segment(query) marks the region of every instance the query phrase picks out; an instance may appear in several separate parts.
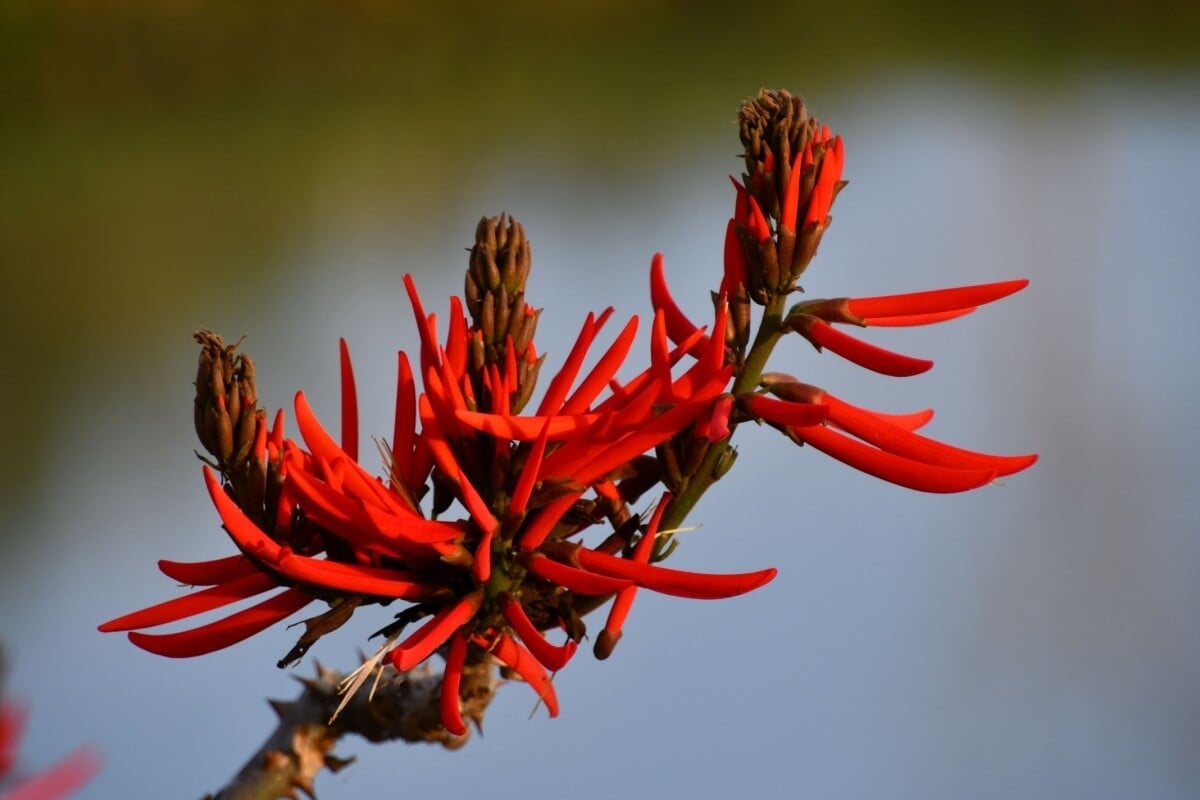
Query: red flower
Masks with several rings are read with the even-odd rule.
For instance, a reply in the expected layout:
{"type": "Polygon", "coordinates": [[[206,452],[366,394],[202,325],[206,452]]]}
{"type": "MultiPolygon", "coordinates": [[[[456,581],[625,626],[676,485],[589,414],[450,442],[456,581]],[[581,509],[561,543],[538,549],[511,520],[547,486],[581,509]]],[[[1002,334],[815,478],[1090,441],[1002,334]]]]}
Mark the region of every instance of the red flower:
{"type": "Polygon", "coordinates": [[[582,366],[613,309],[589,317],[533,414],[523,414],[544,361],[532,342],[540,312],[524,302],[531,255],[522,227],[502,216],[479,223],[462,301],[451,298],[444,344],[410,277],[404,280],[421,339],[415,366],[400,352],[393,437],[381,447],[387,475],[379,479],[359,463],[356,389],[347,347],[341,344],[342,413],[339,442],[324,429],[301,392],[294,398],[299,441],[284,438],[282,414],[270,426],[256,404],[253,364],[208,331],[196,335],[203,347],[197,378],[196,429],[214,462],[203,470],[208,491],[240,555],[197,564],[159,563],[169,578],[210,588],[109,621],[100,630],[128,630],[134,644],[159,654],[184,658],[228,647],[321,598],[333,607],[315,620],[283,663],[295,660],[323,633],[339,625],[359,606],[400,600],[410,604],[382,631],[386,644],[351,680],[352,692],[382,659],[409,671],[437,651],[446,654],[441,711],[444,728],[458,735],[467,732],[457,697],[465,668],[489,655],[529,682],[555,716],[559,707],[549,675],[568,664],[584,635],[583,615],[614,599],[594,649],[600,659],[612,653],[638,588],[686,598],[716,599],[750,592],[774,578],[775,569],[728,575],[700,574],[660,566],[676,544],[671,536],[705,491],[731,468],[737,453],[729,442],[739,422],[761,421],[866,473],[929,493],[963,491],[1030,467],[1036,455],[999,456],[955,448],[915,433],[933,413],[890,414],[861,408],[784,373],[765,371],[779,339],[793,332],[863,367],[892,376],[917,375],[933,362],[885,350],[834,327],[923,325],[953,319],[1025,287],[1025,280],[883,297],[788,302],[829,224],[832,203],[843,186],[844,142],[810,116],[797,97],[767,90],[742,106],[740,129],[748,166],[736,191],[711,331],[698,327],[683,313],[669,291],[660,254],[651,263],[650,296],[654,311],[647,367],[622,384],[615,379],[632,348],[639,320],[631,318],[585,375],[582,366]],[[269,593],[264,601],[215,622],[166,636],[139,631],[269,593]],[[662,492],[647,525],[628,507],[650,492],[662,492]],[[752,302],[764,307],[752,338],[752,302]]]}
{"type": "MultiPolygon", "coordinates": [[[[957,492],[973,489],[1033,465],[1037,455],[999,456],[959,449],[912,433],[932,417],[932,412],[922,415],[894,415],[860,409],[790,376],[777,373],[761,375],[760,387],[780,400],[755,392],[743,392],[736,398],[745,418],[759,419],[857,469],[902,486],[928,492],[957,492]]],[[[968,314],[981,305],[1003,298],[1027,286],[1028,280],[1013,281],[891,296],[806,301],[792,308],[783,325],[809,339],[819,349],[828,349],[861,366],[892,376],[914,375],[932,368],[933,362],[888,351],[843,333],[829,322],[857,324],[864,327],[932,324],[968,314]]],[[[700,329],[679,309],[666,284],[661,255],[656,255],[651,265],[651,298],[655,309],[669,321],[667,328],[674,341],[692,341],[700,329]]],[[[707,336],[692,346],[705,347],[707,336]]]]}
{"type": "MultiPolygon", "coordinates": [[[[426,315],[411,279],[405,279],[420,331],[423,392],[418,395],[408,359],[401,352],[395,422],[387,480],[378,479],[358,464],[354,380],[344,343],[342,350],[343,413],[340,444],[319,424],[302,392],[296,395],[295,415],[302,441],[283,439],[279,426],[268,433],[260,417],[250,458],[282,465],[283,482],[276,528],[270,532],[251,518],[211,468],[204,467],[206,485],[227,531],[243,555],[193,564],[159,563],[168,577],[211,587],[105,623],[103,631],[129,630],[133,644],[172,658],[200,655],[242,640],[317,599],[349,593],[383,601],[405,600],[427,621],[396,644],[387,657],[400,670],[411,669],[449,643],[444,692],[453,697],[470,645],[485,650],[529,681],[555,715],[558,706],[546,671],[561,669],[574,654],[581,631],[574,607],[616,592],[619,610],[610,615],[605,642],[614,641],[636,587],[687,597],[720,598],[751,591],[774,577],[774,568],[741,575],[710,575],[667,569],[649,562],[669,495],[661,499],[650,527],[638,537],[637,524],[593,546],[578,539],[599,518],[587,508],[614,513],[643,490],[628,465],[714,411],[732,374],[719,339],[709,342],[692,365],[677,376],[671,372],[690,346],[671,348],[661,313],[652,332],[651,365],[622,386],[613,380],[631,347],[638,320],[633,317],[582,380],[578,372],[611,310],[589,318],[534,416],[515,415],[510,408],[520,383],[519,364],[533,360],[532,347],[521,357],[509,337],[503,361],[473,372],[466,357],[481,330],[466,325],[460,305],[452,303],[446,343],[437,343],[434,315],[426,315]],[[180,620],[277,589],[283,590],[254,607],[192,630],[162,635],[135,630],[180,620]],[[457,500],[469,516],[451,520],[427,516],[418,501],[429,484],[457,500]],[[550,643],[543,632],[557,627],[569,632],[563,644],[550,643]],[[630,554],[617,553],[637,539],[630,554]]],[[[456,705],[446,700],[442,720],[450,731],[466,732],[456,705]]]]}
{"type": "Polygon", "coordinates": [[[56,800],[73,794],[99,771],[99,758],[89,749],[78,749],[55,764],[36,775],[22,775],[14,772],[17,745],[24,725],[26,714],[24,710],[0,701],[0,800],[56,800]]]}

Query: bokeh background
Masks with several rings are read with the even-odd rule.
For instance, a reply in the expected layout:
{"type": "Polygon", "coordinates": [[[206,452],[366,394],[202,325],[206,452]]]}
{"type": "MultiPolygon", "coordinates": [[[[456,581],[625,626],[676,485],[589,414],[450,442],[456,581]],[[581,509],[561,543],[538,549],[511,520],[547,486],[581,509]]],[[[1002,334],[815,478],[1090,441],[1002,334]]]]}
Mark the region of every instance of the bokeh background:
{"type": "MultiPolygon", "coordinates": [[[[524,222],[535,247],[531,301],[545,309],[538,342],[555,364],[588,309],[646,315],[649,257],[662,250],[679,301],[700,316],[717,281],[738,153],[735,107],[762,85],[793,89],[846,139],[850,182],[805,287],[816,296],[888,293],[1026,276],[1027,292],[943,327],[885,332],[874,341],[938,361],[933,373],[901,381],[871,375],[800,345],[781,349],[779,366],[864,405],[900,411],[935,406],[931,434],[978,450],[1042,453],[1034,470],[964,496],[931,497],[888,486],[762,431],[745,429],[738,467],[698,508],[674,564],[713,571],[779,566],[778,579],[750,597],[710,604],[642,596],[611,661],[582,656],[556,679],[564,714],[547,721],[523,686],[502,689],[485,727],[463,752],[346,740],[337,751],[360,761],[317,785],[322,798],[557,794],[573,797],[1193,798],[1200,795],[1200,461],[1194,404],[1200,384],[1195,324],[1200,164],[1200,9],[1195,3],[1022,2],[974,7],[945,2],[532,4],[204,3],[7,2],[0,4],[0,412],[0,632],[9,664],[6,689],[32,706],[22,765],[35,770],[83,742],[98,747],[106,765],[81,798],[196,797],[223,784],[273,724],[264,698],[294,695],[297,685],[273,665],[296,635],[280,628],[200,661],[168,662],[94,630],[99,621],[178,593],[154,568],[157,558],[204,559],[232,552],[203,493],[191,424],[192,331],[201,325],[247,339],[268,407],[286,406],[302,386],[324,417],[336,416],[336,336],[347,336],[356,360],[366,432],[389,431],[395,349],[416,341],[399,276],[412,271],[432,309],[459,288],[477,218],[507,209],[524,222]]],[[[344,669],[379,620],[363,615],[314,650],[325,663],[344,669]]]]}

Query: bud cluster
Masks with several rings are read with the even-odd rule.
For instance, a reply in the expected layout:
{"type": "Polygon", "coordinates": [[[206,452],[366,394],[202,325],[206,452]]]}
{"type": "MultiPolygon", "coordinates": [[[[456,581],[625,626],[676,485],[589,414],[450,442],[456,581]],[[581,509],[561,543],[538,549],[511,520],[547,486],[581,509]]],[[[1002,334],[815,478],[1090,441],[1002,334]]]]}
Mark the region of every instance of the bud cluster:
{"type": "Polygon", "coordinates": [[[741,183],[734,182],[739,192],[726,246],[726,285],[734,290],[743,280],[750,299],[765,305],[772,296],[790,292],[815,255],[822,236],[831,221],[829,211],[838,192],[847,184],[841,178],[844,155],[842,140],[810,115],[801,99],[783,90],[764,90],[742,104],[739,113],[740,134],[744,149],[746,169],[741,183]]]}

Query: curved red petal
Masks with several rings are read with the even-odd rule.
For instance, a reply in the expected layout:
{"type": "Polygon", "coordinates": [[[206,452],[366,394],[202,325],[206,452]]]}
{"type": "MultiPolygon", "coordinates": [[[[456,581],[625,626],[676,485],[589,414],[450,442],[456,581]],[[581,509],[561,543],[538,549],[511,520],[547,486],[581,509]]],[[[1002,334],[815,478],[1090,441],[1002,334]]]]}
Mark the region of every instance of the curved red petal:
{"type": "MultiPolygon", "coordinates": [[[[667,334],[674,343],[678,344],[693,336],[701,328],[693,323],[678,306],[670,292],[666,280],[662,254],[656,253],[652,259],[650,279],[650,292],[652,308],[664,314],[667,334]]],[[[689,353],[698,358],[708,337],[704,337],[691,346],[689,353]]]]}
{"type": "Polygon", "coordinates": [[[347,344],[343,337],[339,342],[341,401],[341,447],[352,460],[357,460],[359,436],[358,431],[358,411],[356,385],[347,344]]]}
{"type": "Polygon", "coordinates": [[[213,652],[235,644],[259,632],[299,610],[317,598],[295,589],[288,589],[263,602],[218,621],[193,629],[171,634],[147,634],[135,631],[128,634],[129,641],[136,646],[149,652],[166,657],[181,658],[193,657],[213,652]]]}
{"type": "Polygon", "coordinates": [[[197,562],[178,562],[167,560],[159,560],[158,567],[164,575],[186,585],[213,585],[259,572],[254,563],[240,554],[212,560],[197,562]]]}
{"type": "Polygon", "coordinates": [[[962,309],[911,315],[867,317],[863,320],[871,327],[911,327],[941,323],[967,315],[975,311],[977,307],[970,307],[962,309]]]}
{"type": "Polygon", "coordinates": [[[953,493],[971,490],[991,482],[998,475],[994,470],[956,469],[922,463],[882,451],[836,432],[825,426],[794,429],[793,434],[799,439],[828,455],[858,470],[895,484],[916,490],[934,493],[953,493]]]}
{"type": "Polygon", "coordinates": [[[389,655],[393,664],[399,671],[407,671],[417,666],[428,658],[477,612],[482,601],[482,592],[474,592],[435,614],[431,620],[411,635],[406,641],[395,648],[389,655]]]}
{"type": "Polygon", "coordinates": [[[578,594],[594,596],[601,596],[614,593],[633,584],[633,581],[626,577],[606,575],[571,566],[539,554],[534,554],[523,560],[528,570],[539,578],[558,584],[578,594]]]}
{"type": "Polygon", "coordinates": [[[133,612],[103,623],[98,628],[100,632],[116,632],[158,626],[207,612],[220,607],[241,601],[278,587],[278,582],[267,574],[258,571],[254,574],[232,580],[133,612]]]}
{"type": "Polygon", "coordinates": [[[638,320],[637,316],[633,316],[610,347],[601,357],[573,394],[563,405],[560,413],[567,415],[587,412],[595,397],[601,392],[623,364],[636,335],[638,320]]]}
{"type": "Polygon", "coordinates": [[[830,409],[826,404],[792,402],[773,398],[762,394],[753,393],[741,397],[740,400],[744,407],[755,416],[780,425],[802,427],[821,424],[828,418],[830,409]]]}
{"type": "Polygon", "coordinates": [[[972,308],[1001,299],[1025,288],[1029,282],[1026,278],[1007,281],[911,293],[850,299],[849,306],[852,313],[862,318],[918,315],[972,308]]]}
{"type": "Polygon", "coordinates": [[[569,639],[561,646],[551,644],[533,624],[519,602],[506,592],[500,596],[500,605],[502,613],[531,654],[547,669],[553,672],[562,669],[569,661],[577,649],[576,643],[569,639]]]}
{"type": "Polygon", "coordinates": [[[431,599],[445,592],[441,584],[430,584],[416,580],[417,575],[386,568],[316,559],[285,551],[276,567],[280,573],[297,581],[339,591],[382,597],[403,599],[414,602],[431,599]]]}
{"type": "Polygon", "coordinates": [[[713,574],[689,572],[641,563],[580,547],[575,555],[582,567],[597,573],[630,580],[640,587],[673,596],[695,599],[715,599],[731,597],[747,593],[764,585],[775,577],[777,570],[772,568],[746,573],[728,574],[713,574]]]}
{"type": "Polygon", "coordinates": [[[492,655],[505,664],[523,678],[534,689],[545,704],[551,717],[556,717],[559,712],[557,697],[551,680],[536,658],[506,633],[500,633],[491,647],[492,655]]]}
{"type": "Polygon", "coordinates": [[[468,731],[461,714],[460,691],[463,669],[467,652],[468,639],[460,629],[452,635],[446,660],[441,691],[440,712],[443,727],[456,736],[464,736],[468,731]]]}
{"type": "Polygon", "coordinates": [[[578,435],[598,420],[600,415],[595,413],[547,416],[517,416],[460,410],[456,414],[457,419],[465,425],[471,428],[499,438],[518,441],[533,441],[540,437],[544,432],[549,441],[558,441],[578,435]]]}
{"type": "Polygon", "coordinates": [[[924,463],[960,469],[994,470],[999,476],[1009,475],[1031,466],[1038,459],[1035,454],[1016,456],[993,455],[958,448],[911,432],[884,420],[872,413],[855,407],[828,394],[830,420],[844,431],[887,452],[924,463]]]}
{"type": "Polygon", "coordinates": [[[908,377],[928,371],[933,365],[932,361],[911,357],[881,348],[850,336],[821,320],[813,318],[808,326],[805,334],[812,342],[837,354],[858,365],[879,373],[896,377],[908,377]]]}
{"type": "Polygon", "coordinates": [[[548,442],[550,424],[549,417],[532,448],[520,473],[506,513],[514,518],[524,514],[537,479],[548,442]]]}
{"type": "Polygon", "coordinates": [[[280,545],[271,539],[248,518],[227,494],[216,476],[208,466],[203,466],[203,472],[207,488],[215,506],[231,538],[242,550],[249,553],[257,560],[273,565],[278,561],[281,551],[280,545]]]}

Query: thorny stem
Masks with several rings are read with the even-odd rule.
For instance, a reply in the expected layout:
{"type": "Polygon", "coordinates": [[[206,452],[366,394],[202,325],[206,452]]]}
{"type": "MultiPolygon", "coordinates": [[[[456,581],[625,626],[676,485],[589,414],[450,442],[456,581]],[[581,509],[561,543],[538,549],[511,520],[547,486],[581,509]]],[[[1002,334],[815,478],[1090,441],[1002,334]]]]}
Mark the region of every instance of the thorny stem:
{"type": "MultiPolygon", "coordinates": [[[[372,680],[361,686],[335,722],[330,720],[339,703],[339,686],[342,674],[318,666],[316,678],[300,679],[305,689],[295,701],[270,701],[279,719],[277,727],[258,750],[226,786],[204,800],[272,800],[285,797],[297,798],[296,789],[314,797],[313,780],[323,768],[336,772],[352,760],[335,757],[331,752],[340,737],[353,732],[373,742],[398,739],[410,742],[430,742],[454,750],[466,743],[467,737],[456,737],[443,727],[439,708],[443,675],[424,669],[402,674],[388,666],[372,700],[372,680]]],[[[460,693],[464,718],[475,722],[478,727],[497,686],[496,665],[487,654],[477,654],[464,667],[460,693]]]]}
{"type": "MultiPolygon", "coordinates": [[[[757,387],[772,352],[782,335],[784,314],[787,298],[786,294],[781,293],[772,296],[764,310],[754,342],[735,378],[732,390],[734,396],[752,391],[757,387]]],[[[738,421],[734,418],[730,423],[730,435],[708,447],[699,467],[683,489],[672,501],[661,524],[661,530],[671,530],[681,527],[685,519],[707,490],[720,478],[718,467],[728,448],[738,421]]]]}

